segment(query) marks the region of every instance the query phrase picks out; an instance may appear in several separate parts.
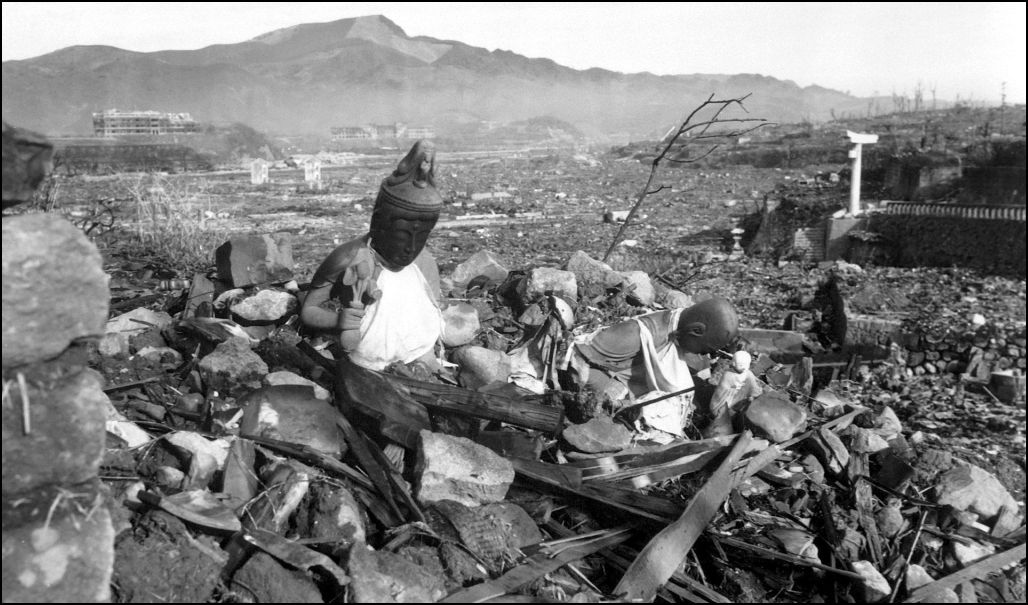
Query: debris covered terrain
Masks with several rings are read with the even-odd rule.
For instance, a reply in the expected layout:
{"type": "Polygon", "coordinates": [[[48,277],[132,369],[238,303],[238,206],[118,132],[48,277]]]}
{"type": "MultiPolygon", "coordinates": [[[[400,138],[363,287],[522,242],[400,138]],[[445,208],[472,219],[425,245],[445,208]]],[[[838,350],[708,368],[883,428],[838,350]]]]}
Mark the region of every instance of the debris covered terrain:
{"type": "MultiPolygon", "coordinates": [[[[299,331],[295,300],[322,258],[339,242],[364,232],[381,166],[341,169],[320,191],[308,191],[293,174],[256,189],[234,174],[199,182],[193,174],[135,184],[136,193],[201,192],[203,219],[223,235],[201,263],[188,269],[121,245],[115,231],[143,220],[111,202],[111,229],[97,228],[112,297],[106,337],[84,348],[87,365],[101,374],[108,430],[100,474],[115,530],[112,597],[120,602],[468,602],[501,598],[589,602],[620,600],[708,602],[1023,602],[1025,595],[1025,413],[1023,391],[998,392],[992,371],[1025,368],[1025,281],[960,269],[905,269],[748,256],[735,250],[730,232],[771,197],[806,194],[810,170],[671,170],[667,190],[648,200],[607,263],[600,262],[639,183],[640,164],[608,155],[554,155],[454,161],[440,178],[450,202],[428,244],[442,270],[450,371],[433,377],[405,367],[379,374],[336,362],[325,343],[299,331]],[[681,438],[645,428],[623,403],[562,389],[552,369],[573,336],[654,310],[689,305],[715,295],[735,304],[761,392],[728,435],[703,439],[709,401],[730,361],[714,358],[694,397],[695,409],[681,438]],[[522,380],[495,381],[499,368],[525,367],[543,368],[522,380]]],[[[79,221],[102,219],[91,200],[116,180],[95,179],[61,185],[82,198],[79,221]]],[[[818,183],[816,192],[829,205],[846,197],[844,189],[818,183]]],[[[73,495],[63,494],[52,505],[78,504],[73,495]]]]}

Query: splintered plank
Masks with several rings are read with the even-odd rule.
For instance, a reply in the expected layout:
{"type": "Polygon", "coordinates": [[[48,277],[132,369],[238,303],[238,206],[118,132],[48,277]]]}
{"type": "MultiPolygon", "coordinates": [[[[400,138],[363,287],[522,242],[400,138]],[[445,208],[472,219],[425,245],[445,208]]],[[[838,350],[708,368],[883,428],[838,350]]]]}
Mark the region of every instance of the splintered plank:
{"type": "Polygon", "coordinates": [[[538,403],[538,398],[528,398],[524,400],[493,393],[484,393],[449,385],[432,383],[395,375],[385,375],[384,377],[424,406],[488,420],[498,421],[524,428],[541,431],[550,435],[558,435],[563,425],[563,409],[538,403]]]}
{"type": "Polygon", "coordinates": [[[614,593],[629,601],[652,601],[661,587],[665,585],[685,558],[702,532],[713,518],[721,504],[726,500],[733,486],[733,468],[747,449],[751,440],[751,432],[745,431],[739,437],[727,457],[704,485],[693,497],[679,518],[660,532],[650,541],[631,565],[617,585],[614,593]]]}

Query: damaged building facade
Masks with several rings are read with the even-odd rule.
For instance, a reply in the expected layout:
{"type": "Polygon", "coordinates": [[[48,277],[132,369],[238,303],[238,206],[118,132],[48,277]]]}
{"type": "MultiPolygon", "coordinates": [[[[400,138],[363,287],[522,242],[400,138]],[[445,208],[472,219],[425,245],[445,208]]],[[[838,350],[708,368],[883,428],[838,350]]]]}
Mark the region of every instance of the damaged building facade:
{"type": "Polygon", "coordinates": [[[131,135],[158,135],[191,133],[199,131],[199,126],[189,113],[165,113],[151,110],[143,111],[123,111],[113,109],[92,114],[94,135],[98,137],[111,137],[131,135]]]}

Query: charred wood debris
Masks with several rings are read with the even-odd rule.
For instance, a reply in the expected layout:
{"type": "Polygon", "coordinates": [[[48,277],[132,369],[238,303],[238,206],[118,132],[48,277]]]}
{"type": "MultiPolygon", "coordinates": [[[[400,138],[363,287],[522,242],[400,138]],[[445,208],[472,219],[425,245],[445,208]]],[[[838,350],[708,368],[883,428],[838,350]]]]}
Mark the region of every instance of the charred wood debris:
{"type": "MultiPolygon", "coordinates": [[[[539,395],[506,383],[465,389],[456,370],[442,379],[403,369],[378,373],[328,359],[321,341],[299,334],[293,306],[272,322],[243,322],[213,274],[147,288],[113,288],[112,316],[142,309],[167,319],[139,318],[128,341],[102,344],[92,363],[105,374],[112,403],[103,473],[119,523],[113,586],[118,600],[176,599],[160,587],[176,576],[194,587],[189,599],[228,602],[538,601],[807,602],[1024,602],[1024,399],[1002,402],[990,388],[988,369],[1024,368],[1024,292],[997,292],[1006,282],[955,275],[956,269],[914,272],[874,268],[777,266],[744,259],[653,277],[693,293],[712,292],[734,301],[748,325],[791,329],[745,331],[742,346],[753,354],[753,371],[766,391],[804,410],[802,421],[773,433],[740,417],[734,434],[702,439],[705,404],[729,361],[714,359],[709,378],[697,380],[696,409],[684,439],[660,440],[639,431],[617,402],[551,387],[539,395]],[[860,346],[846,344],[841,333],[858,330],[860,312],[885,316],[903,337],[873,335],[860,346]],[[1020,310],[1001,309],[986,323],[973,316],[973,307],[1003,293],[1020,300],[1020,310]],[[946,280],[977,284],[954,301],[934,295],[946,280]],[[568,443],[567,432],[591,422],[605,427],[590,439],[568,443]],[[883,311],[918,299],[901,321],[883,311]],[[970,443],[984,433],[995,434],[995,441],[970,443]]],[[[555,323],[547,297],[527,305],[512,296],[526,272],[512,271],[505,280],[476,280],[449,293],[475,308],[481,321],[473,342],[504,353],[550,329],[551,361],[575,334],[659,307],[660,301],[644,307],[621,286],[580,289],[573,326],[555,323]]],[[[234,293],[241,300],[261,290],[289,291],[281,282],[234,293]]]]}

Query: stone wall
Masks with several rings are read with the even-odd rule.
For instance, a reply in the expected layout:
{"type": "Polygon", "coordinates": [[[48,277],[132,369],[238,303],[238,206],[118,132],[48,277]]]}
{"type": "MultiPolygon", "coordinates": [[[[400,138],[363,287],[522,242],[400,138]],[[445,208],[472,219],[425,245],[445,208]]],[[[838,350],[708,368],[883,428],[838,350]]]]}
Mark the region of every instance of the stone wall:
{"type": "Polygon", "coordinates": [[[976,268],[989,273],[1026,276],[1026,223],[1022,220],[998,219],[970,219],[957,216],[952,217],[880,214],[871,217],[869,229],[880,234],[890,243],[896,257],[894,261],[897,266],[954,266],[976,268]]]}
{"type": "MultiPolygon", "coordinates": [[[[2,581],[4,602],[109,602],[114,533],[98,473],[106,442],[105,423],[109,404],[100,375],[86,367],[85,341],[103,335],[109,307],[109,291],[100,253],[81,231],[62,218],[45,214],[21,214],[2,218],[2,308],[3,354],[2,466],[3,530],[2,581]]],[[[3,124],[3,200],[5,209],[26,201],[50,170],[52,149],[43,137],[3,124]]]]}

